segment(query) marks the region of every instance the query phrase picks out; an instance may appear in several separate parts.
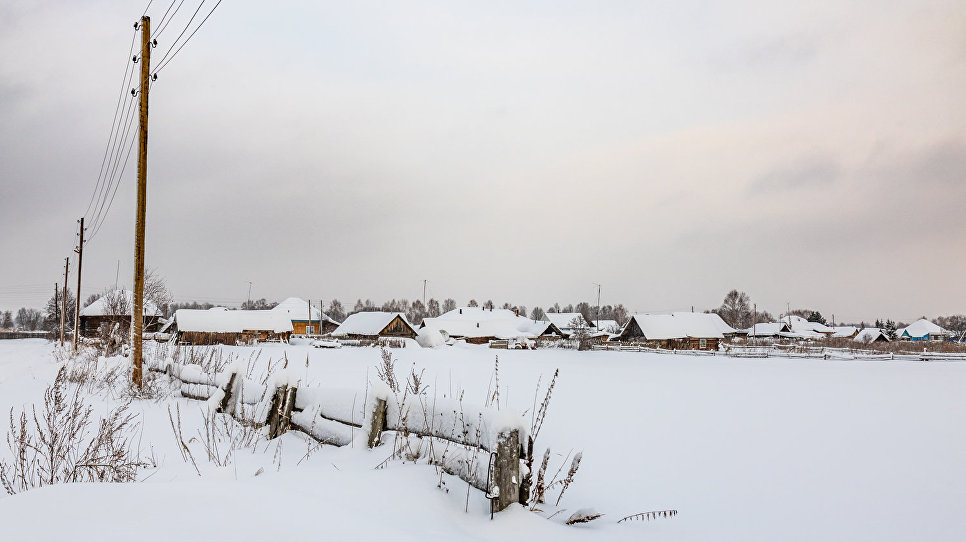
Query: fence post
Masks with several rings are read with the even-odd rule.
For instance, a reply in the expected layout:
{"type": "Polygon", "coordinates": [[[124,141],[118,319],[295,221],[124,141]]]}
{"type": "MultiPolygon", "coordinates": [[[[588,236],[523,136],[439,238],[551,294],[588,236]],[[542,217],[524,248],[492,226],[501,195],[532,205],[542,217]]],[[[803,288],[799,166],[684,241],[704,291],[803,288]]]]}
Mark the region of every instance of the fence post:
{"type": "Polygon", "coordinates": [[[498,512],[503,510],[512,504],[520,501],[520,453],[519,430],[515,429],[502,432],[498,435],[496,460],[494,466],[493,483],[499,492],[495,497],[494,510],[498,512]]]}
{"type": "Polygon", "coordinates": [[[225,413],[232,415],[234,412],[235,397],[237,392],[236,387],[240,381],[237,371],[232,373],[226,386],[224,395],[217,412],[225,413]]]}
{"type": "Polygon", "coordinates": [[[371,416],[368,439],[367,444],[370,449],[374,447],[381,442],[381,434],[384,429],[386,418],[386,413],[387,407],[385,399],[377,398],[375,401],[374,410],[371,416]]]}
{"type": "Polygon", "coordinates": [[[528,437],[528,441],[525,447],[521,446],[523,453],[521,460],[526,462],[528,469],[528,473],[524,476],[522,478],[520,485],[518,502],[522,505],[526,506],[529,500],[532,481],[533,451],[533,441],[532,437],[528,437]]]}
{"type": "Polygon", "coordinates": [[[282,415],[282,410],[284,409],[287,392],[287,386],[283,385],[276,388],[272,401],[268,416],[267,424],[269,425],[269,439],[273,439],[282,434],[279,432],[282,415]]]}

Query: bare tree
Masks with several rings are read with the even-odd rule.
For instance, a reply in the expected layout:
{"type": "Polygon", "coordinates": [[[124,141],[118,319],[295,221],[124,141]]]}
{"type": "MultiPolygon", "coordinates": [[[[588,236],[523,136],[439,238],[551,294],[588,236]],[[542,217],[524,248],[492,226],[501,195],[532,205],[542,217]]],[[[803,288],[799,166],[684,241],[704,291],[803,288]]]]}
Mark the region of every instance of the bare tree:
{"type": "Polygon", "coordinates": [[[327,313],[328,316],[338,322],[344,321],[346,316],[344,309],[340,301],[334,298],[330,303],[327,313]]]}
{"type": "Polygon", "coordinates": [[[447,298],[443,303],[442,308],[442,312],[445,313],[456,309],[457,307],[455,300],[451,298],[447,298]]]}
{"type": "Polygon", "coordinates": [[[536,321],[542,320],[545,316],[544,310],[539,307],[534,307],[531,311],[530,318],[536,321]]]}
{"type": "Polygon", "coordinates": [[[169,314],[168,309],[173,300],[164,280],[154,269],[149,269],[145,275],[143,296],[144,300],[151,302],[164,314],[169,314]]]}
{"type": "Polygon", "coordinates": [[[743,329],[751,326],[752,312],[750,298],[746,293],[733,290],[727,293],[722,304],[717,312],[729,325],[737,329],[743,329]]]}
{"type": "Polygon", "coordinates": [[[23,330],[34,331],[40,328],[43,320],[43,314],[38,309],[30,309],[22,307],[18,310],[16,319],[17,327],[23,330]]]}
{"type": "Polygon", "coordinates": [[[12,312],[8,310],[3,312],[0,316],[0,329],[14,329],[14,321],[12,312]]]}
{"type": "MultiPolygon", "coordinates": [[[[51,297],[47,302],[44,313],[44,320],[43,327],[48,330],[59,329],[61,314],[63,307],[63,296],[65,292],[61,291],[60,295],[51,297]]],[[[68,289],[66,293],[67,308],[65,316],[65,326],[68,330],[73,328],[76,303],[76,299],[72,292],[68,289]]]]}
{"type": "Polygon", "coordinates": [[[439,303],[435,298],[430,298],[427,304],[427,317],[437,317],[441,314],[440,305],[439,303]]]}

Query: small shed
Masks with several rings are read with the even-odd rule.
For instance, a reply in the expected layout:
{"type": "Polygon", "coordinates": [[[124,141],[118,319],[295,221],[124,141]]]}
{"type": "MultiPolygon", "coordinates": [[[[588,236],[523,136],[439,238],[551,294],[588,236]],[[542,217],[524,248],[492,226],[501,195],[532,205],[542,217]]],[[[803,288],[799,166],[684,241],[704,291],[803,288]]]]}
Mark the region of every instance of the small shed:
{"type": "Polygon", "coordinates": [[[403,314],[398,312],[360,312],[348,316],[332,333],[333,337],[357,340],[377,340],[384,337],[393,338],[408,338],[415,339],[417,335],[416,331],[403,314]]]}
{"type": "Polygon", "coordinates": [[[317,334],[322,335],[333,332],[340,324],[321,311],[320,307],[312,306],[310,302],[297,297],[289,297],[270,310],[285,314],[293,324],[293,333],[301,335],[312,335],[317,334]]]}
{"type": "Polygon", "coordinates": [[[230,310],[220,307],[207,310],[183,309],[176,311],[172,322],[165,331],[177,333],[178,343],[196,345],[225,344],[249,344],[261,341],[278,341],[287,342],[293,331],[292,323],[284,313],[270,310],[230,310]]]}
{"type": "Polygon", "coordinates": [[[594,328],[594,323],[589,320],[580,312],[558,313],[551,313],[545,313],[543,320],[551,323],[567,337],[572,333],[572,324],[574,320],[583,321],[584,326],[588,329],[594,328]]]}

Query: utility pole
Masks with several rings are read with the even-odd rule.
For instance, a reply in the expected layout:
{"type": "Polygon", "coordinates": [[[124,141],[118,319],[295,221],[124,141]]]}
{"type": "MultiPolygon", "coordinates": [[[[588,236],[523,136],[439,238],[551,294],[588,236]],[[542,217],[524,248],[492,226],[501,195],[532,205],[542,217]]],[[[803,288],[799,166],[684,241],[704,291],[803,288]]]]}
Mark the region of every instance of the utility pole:
{"type": "Polygon", "coordinates": [[[599,327],[600,313],[600,301],[601,285],[597,283],[594,284],[598,287],[597,304],[597,311],[596,326],[599,331],[600,325],[599,327]]]}
{"type": "Polygon", "coordinates": [[[147,164],[148,120],[148,95],[149,91],[151,42],[150,33],[150,17],[141,16],[141,53],[139,123],[139,136],[137,203],[135,239],[133,307],[132,314],[132,359],[134,367],[133,382],[139,390],[142,386],[142,346],[145,236],[147,164]]]}
{"type": "Polygon", "coordinates": [[[80,337],[79,332],[79,319],[80,305],[79,300],[81,289],[82,267],[82,263],[84,243],[84,216],[79,219],[79,239],[78,248],[74,251],[78,254],[77,271],[77,285],[76,294],[78,301],[75,305],[74,340],[74,350],[76,351],[78,347],[80,337]]]}
{"type": "Polygon", "coordinates": [[[427,281],[428,280],[424,279],[423,292],[423,302],[424,308],[426,305],[426,297],[427,281]]]}
{"type": "MultiPolygon", "coordinates": [[[[54,287],[55,285],[54,305],[55,309],[58,308],[59,302],[58,287],[58,283],[55,282],[54,287]]],[[[61,311],[61,316],[63,313],[63,311],[61,311]]],[[[66,295],[65,298],[66,300],[66,295]]]]}
{"type": "Polygon", "coordinates": [[[65,333],[66,317],[67,304],[66,302],[67,296],[66,296],[68,280],[69,262],[69,256],[65,260],[64,294],[62,304],[60,328],[60,345],[63,346],[65,333]]]}
{"type": "Polygon", "coordinates": [[[248,295],[248,302],[246,306],[247,309],[251,309],[251,296],[252,282],[248,281],[249,286],[248,295]]]}

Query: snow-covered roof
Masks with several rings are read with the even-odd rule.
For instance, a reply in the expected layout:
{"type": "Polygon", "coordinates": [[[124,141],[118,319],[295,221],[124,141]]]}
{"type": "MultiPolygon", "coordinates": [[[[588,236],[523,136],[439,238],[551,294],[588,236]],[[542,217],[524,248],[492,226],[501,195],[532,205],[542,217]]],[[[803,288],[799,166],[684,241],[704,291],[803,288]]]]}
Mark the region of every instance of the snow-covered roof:
{"type": "Polygon", "coordinates": [[[791,333],[800,333],[807,338],[813,338],[811,333],[806,332],[812,332],[819,335],[815,337],[830,336],[836,332],[833,328],[817,322],[811,322],[804,318],[794,315],[787,315],[780,320],[789,325],[791,333]]]}
{"type": "Polygon", "coordinates": [[[724,335],[737,333],[737,330],[729,325],[716,313],[704,313],[682,312],[672,312],[672,315],[685,318],[689,318],[706,319],[712,324],[724,335]]]}
{"type": "Polygon", "coordinates": [[[838,326],[831,328],[835,331],[832,336],[834,338],[847,338],[854,337],[859,331],[858,327],[850,326],[838,326]]]}
{"type": "MultiPolygon", "coordinates": [[[[690,338],[723,338],[723,333],[716,322],[705,313],[697,313],[684,312],[669,314],[636,314],[631,316],[632,321],[636,322],[647,340],[660,340],[690,338]]],[[[630,327],[630,323],[625,328],[625,333],[630,327]]]]}
{"type": "Polygon", "coordinates": [[[940,337],[949,335],[949,332],[932,322],[924,318],[916,321],[904,328],[897,330],[897,335],[913,338],[922,338],[928,335],[931,337],[940,337]]]}
{"type": "Polygon", "coordinates": [[[180,309],[175,312],[175,319],[179,332],[236,333],[247,331],[271,331],[275,333],[293,332],[292,321],[283,313],[270,310],[225,310],[221,307],[208,310],[188,309],[180,309]]]}
{"type": "Polygon", "coordinates": [[[880,337],[887,341],[890,340],[883,330],[879,328],[863,328],[853,339],[853,341],[863,343],[873,342],[881,339],[880,337]]]}
{"type": "Polygon", "coordinates": [[[609,319],[602,319],[598,321],[595,319],[594,324],[595,328],[601,331],[615,332],[619,332],[622,326],[615,320],[609,319]]]}
{"type": "MultiPolygon", "coordinates": [[[[551,313],[547,312],[545,315],[543,320],[553,323],[556,327],[562,331],[567,332],[571,329],[572,325],[571,322],[576,318],[586,321],[581,313],[577,312],[561,313],[551,313]]],[[[590,327],[594,324],[588,322],[586,326],[590,327]]]]}
{"type": "Polygon", "coordinates": [[[373,336],[377,335],[387,327],[397,316],[401,318],[404,323],[411,328],[413,327],[406,319],[404,314],[397,312],[360,312],[348,316],[341,325],[332,332],[332,336],[345,336],[352,335],[373,336]]]}
{"type": "Polygon", "coordinates": [[[781,333],[787,333],[789,329],[788,325],[783,322],[768,322],[766,323],[759,323],[747,329],[746,331],[749,336],[766,337],[770,337],[777,336],[781,333]]]}
{"type": "MultiPolygon", "coordinates": [[[[271,310],[284,313],[293,321],[309,321],[309,304],[307,301],[297,297],[291,297],[284,300],[271,310]]],[[[315,321],[320,320],[330,322],[337,325],[340,324],[332,319],[321,311],[319,306],[311,306],[311,320],[315,321]]]]}
{"type": "MultiPolygon", "coordinates": [[[[99,316],[116,315],[109,307],[108,296],[124,296],[125,302],[125,315],[130,315],[133,308],[133,292],[124,289],[120,289],[106,293],[80,311],[80,316],[99,316]]],[[[155,304],[149,300],[145,299],[142,309],[145,316],[160,316],[161,312],[155,304]]]]}
{"type": "Polygon", "coordinates": [[[422,326],[442,331],[453,337],[495,337],[499,339],[532,338],[559,332],[559,328],[549,321],[535,321],[528,318],[516,315],[513,310],[501,309],[484,309],[477,307],[462,307],[447,312],[435,318],[424,318],[422,326]]]}

